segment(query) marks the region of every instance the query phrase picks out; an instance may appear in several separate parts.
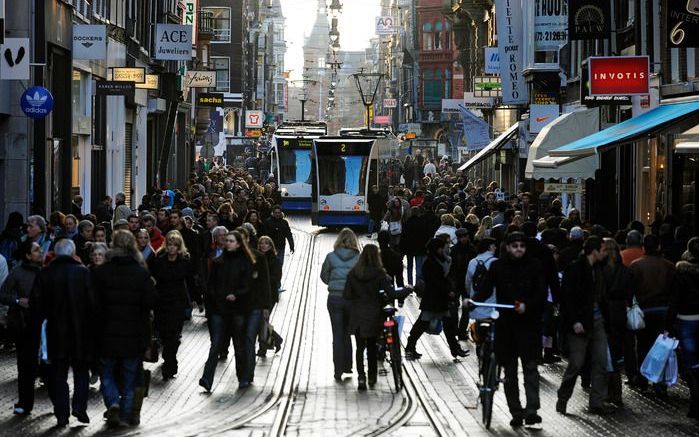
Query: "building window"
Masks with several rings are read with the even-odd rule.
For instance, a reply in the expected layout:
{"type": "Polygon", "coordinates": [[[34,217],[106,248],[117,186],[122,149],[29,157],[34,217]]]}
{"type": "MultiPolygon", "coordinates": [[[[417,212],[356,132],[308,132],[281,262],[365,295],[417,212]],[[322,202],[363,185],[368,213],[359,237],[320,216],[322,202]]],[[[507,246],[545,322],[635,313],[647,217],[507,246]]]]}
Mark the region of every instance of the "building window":
{"type": "Polygon", "coordinates": [[[440,50],[444,47],[442,47],[442,42],[441,38],[442,34],[443,26],[442,22],[437,22],[435,26],[434,39],[434,49],[436,50],[440,50]]]}
{"type": "Polygon", "coordinates": [[[450,25],[447,21],[447,23],[445,23],[444,40],[444,48],[448,50],[452,49],[451,48],[451,38],[450,25]]]}
{"type": "Polygon", "coordinates": [[[423,103],[425,107],[437,107],[441,106],[441,101],[443,97],[442,80],[442,75],[441,70],[432,70],[428,69],[424,71],[423,78],[423,103]]]}
{"type": "Polygon", "coordinates": [[[423,50],[428,51],[433,49],[433,45],[432,24],[430,23],[425,23],[423,26],[423,50]]]}
{"type": "Polygon", "coordinates": [[[210,56],[210,65],[216,72],[216,91],[223,92],[230,92],[230,57],[222,57],[210,56]]]}
{"type": "Polygon", "coordinates": [[[451,83],[451,73],[447,68],[444,72],[444,98],[449,100],[452,96],[451,83]]]}
{"type": "Polygon", "coordinates": [[[212,17],[211,21],[214,35],[212,39],[212,43],[231,42],[231,8],[223,7],[207,7],[201,9],[212,13],[212,17]]]}

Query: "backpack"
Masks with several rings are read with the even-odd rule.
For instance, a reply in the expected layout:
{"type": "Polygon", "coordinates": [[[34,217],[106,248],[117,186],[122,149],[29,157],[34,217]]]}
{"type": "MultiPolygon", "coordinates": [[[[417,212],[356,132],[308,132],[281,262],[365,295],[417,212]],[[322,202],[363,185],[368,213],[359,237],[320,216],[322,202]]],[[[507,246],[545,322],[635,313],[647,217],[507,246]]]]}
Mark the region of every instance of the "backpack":
{"type": "Polygon", "coordinates": [[[473,275],[472,282],[472,286],[474,291],[478,292],[488,273],[488,269],[485,263],[493,258],[489,258],[485,261],[481,260],[477,260],[476,268],[473,275]]]}

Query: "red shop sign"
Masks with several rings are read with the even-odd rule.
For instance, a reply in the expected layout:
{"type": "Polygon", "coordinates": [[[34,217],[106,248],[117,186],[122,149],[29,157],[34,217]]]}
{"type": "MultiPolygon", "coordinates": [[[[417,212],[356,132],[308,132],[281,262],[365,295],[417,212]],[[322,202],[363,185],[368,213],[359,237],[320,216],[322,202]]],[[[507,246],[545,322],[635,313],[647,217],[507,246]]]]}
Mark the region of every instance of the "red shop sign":
{"type": "Polygon", "coordinates": [[[615,57],[589,57],[589,66],[590,95],[644,95],[649,94],[649,56],[617,56],[615,57]]]}

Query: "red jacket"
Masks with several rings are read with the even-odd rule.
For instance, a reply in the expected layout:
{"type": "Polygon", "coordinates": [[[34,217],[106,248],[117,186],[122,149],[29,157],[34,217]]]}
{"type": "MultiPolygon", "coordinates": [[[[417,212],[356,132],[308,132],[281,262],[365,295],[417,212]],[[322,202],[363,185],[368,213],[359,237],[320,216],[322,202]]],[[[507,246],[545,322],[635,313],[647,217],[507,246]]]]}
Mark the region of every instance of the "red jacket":
{"type": "Polygon", "coordinates": [[[151,234],[150,239],[151,247],[152,245],[154,251],[157,251],[162,245],[165,239],[161,232],[158,228],[154,226],[153,229],[152,236],[151,234]]]}

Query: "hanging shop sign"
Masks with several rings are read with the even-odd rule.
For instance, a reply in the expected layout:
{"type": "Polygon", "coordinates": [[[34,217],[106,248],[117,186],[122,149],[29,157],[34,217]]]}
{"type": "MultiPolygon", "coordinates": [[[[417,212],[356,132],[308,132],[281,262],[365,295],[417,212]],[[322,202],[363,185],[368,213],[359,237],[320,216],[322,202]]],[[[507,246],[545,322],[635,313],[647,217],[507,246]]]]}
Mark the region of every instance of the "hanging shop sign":
{"type": "Polygon", "coordinates": [[[570,40],[593,40],[610,38],[611,33],[611,22],[610,17],[611,13],[610,0],[569,0],[568,29],[568,36],[570,40]]]}
{"type": "Polygon", "coordinates": [[[179,60],[188,61],[192,59],[192,26],[188,25],[172,24],[156,24],[155,41],[155,59],[162,60],[179,60]]]}
{"type": "Polygon", "coordinates": [[[48,89],[40,86],[35,86],[27,89],[21,96],[20,105],[23,112],[29,117],[33,119],[43,119],[53,110],[54,102],[52,95],[48,89]]]}
{"type": "Polygon", "coordinates": [[[192,45],[195,46],[196,45],[197,35],[198,30],[197,25],[198,18],[197,16],[198,10],[197,6],[198,0],[184,0],[184,9],[183,20],[182,24],[186,25],[191,26],[192,30],[192,45]]]}
{"type": "Polygon", "coordinates": [[[375,31],[376,35],[390,35],[396,32],[397,26],[397,21],[394,17],[388,16],[380,16],[375,18],[375,31]]]}
{"type": "Polygon", "coordinates": [[[501,77],[495,76],[474,76],[474,82],[473,93],[474,97],[501,97],[503,94],[503,81],[501,77]]]}
{"type": "Polygon", "coordinates": [[[139,83],[135,84],[137,89],[159,90],[159,75],[155,74],[147,74],[145,77],[145,82],[141,84],[139,83]]]}
{"type": "Polygon", "coordinates": [[[259,129],[263,127],[264,119],[264,112],[259,110],[246,110],[245,115],[245,127],[253,129],[259,129]]]}
{"type": "Polygon", "coordinates": [[[485,47],[485,73],[489,74],[500,75],[500,58],[499,53],[497,47],[485,47]]]}
{"type": "Polygon", "coordinates": [[[383,100],[383,104],[384,108],[396,108],[397,106],[397,99],[393,98],[386,98],[383,100]]]}
{"type": "Polygon", "coordinates": [[[581,184],[574,184],[552,183],[544,183],[544,193],[583,193],[583,188],[581,184]]]}
{"type": "MultiPolygon", "coordinates": [[[[498,39],[498,45],[501,65],[500,65],[502,81],[502,101],[506,104],[524,104],[528,103],[527,85],[522,74],[523,66],[523,14],[521,1],[505,0],[495,0],[496,10],[500,12],[496,16],[498,39]]],[[[485,94],[479,97],[487,97],[485,94]]]]}
{"type": "Polygon", "coordinates": [[[76,23],[73,27],[72,53],[74,59],[93,60],[103,60],[107,58],[107,38],[106,25],[77,25],[76,23]]]}
{"type": "Polygon", "coordinates": [[[540,51],[556,51],[566,44],[568,40],[568,0],[535,0],[534,30],[535,50],[540,51]]]}
{"type": "Polygon", "coordinates": [[[96,94],[99,96],[133,96],[135,93],[135,82],[115,81],[96,81],[96,94]]]}
{"type": "Polygon", "coordinates": [[[596,107],[610,105],[632,105],[632,100],[630,96],[591,96],[590,93],[589,69],[587,63],[583,63],[581,68],[580,95],[580,102],[587,107],[596,107]]]}
{"type": "Polygon", "coordinates": [[[207,71],[189,70],[185,75],[185,86],[191,88],[207,88],[216,86],[216,71],[207,71]]]}
{"type": "Polygon", "coordinates": [[[145,68],[135,67],[116,67],[112,69],[112,81],[122,81],[133,82],[143,84],[146,82],[146,77],[145,68]]]}
{"type": "Polygon", "coordinates": [[[387,115],[378,115],[373,118],[373,120],[374,124],[381,125],[387,125],[391,124],[391,117],[387,115]]]}
{"type": "Polygon", "coordinates": [[[198,106],[217,107],[225,107],[226,102],[222,93],[198,93],[196,101],[198,106]]]}
{"type": "Polygon", "coordinates": [[[263,134],[262,129],[246,129],[245,132],[245,137],[252,138],[258,138],[262,136],[263,134]]]}
{"type": "Polygon", "coordinates": [[[649,75],[650,62],[648,56],[619,56],[615,57],[590,57],[588,63],[590,87],[590,95],[642,95],[649,94],[649,75]]]}
{"type": "Polygon", "coordinates": [[[0,49],[0,80],[30,80],[30,42],[29,38],[6,38],[0,49]]]}
{"type": "Polygon", "coordinates": [[[442,113],[459,113],[460,111],[459,105],[463,104],[463,100],[459,99],[442,99],[441,104],[442,113]]]}
{"type": "Polygon", "coordinates": [[[560,114],[559,109],[560,109],[558,104],[545,104],[541,105],[533,104],[530,107],[529,129],[531,133],[539,133],[547,125],[556,119],[560,114]]]}
{"type": "Polygon", "coordinates": [[[671,0],[667,2],[666,27],[668,33],[667,42],[668,46],[672,48],[690,48],[699,47],[699,1],[695,0],[683,1],[685,0],[671,0]]]}

